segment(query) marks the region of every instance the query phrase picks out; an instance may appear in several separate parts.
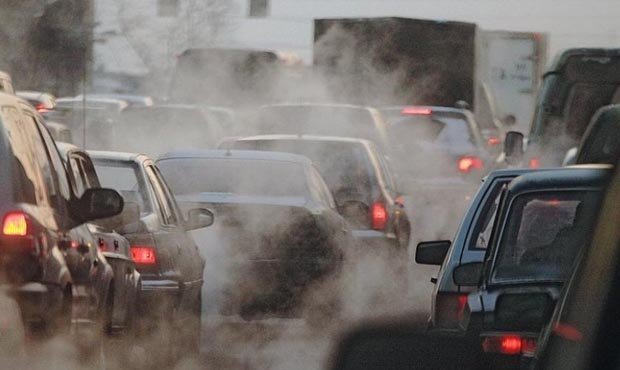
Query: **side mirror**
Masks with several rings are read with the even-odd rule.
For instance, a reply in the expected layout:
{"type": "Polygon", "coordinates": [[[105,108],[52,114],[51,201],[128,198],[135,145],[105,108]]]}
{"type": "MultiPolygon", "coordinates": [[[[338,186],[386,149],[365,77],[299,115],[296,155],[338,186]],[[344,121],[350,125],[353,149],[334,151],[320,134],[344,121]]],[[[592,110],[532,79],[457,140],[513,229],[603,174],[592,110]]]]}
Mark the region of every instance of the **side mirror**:
{"type": "Polygon", "coordinates": [[[191,209],[188,213],[188,218],[185,229],[188,231],[207,227],[213,225],[215,217],[212,211],[202,208],[197,208],[195,209],[191,209]]]}
{"type": "Polygon", "coordinates": [[[466,370],[479,368],[480,343],[478,337],[427,331],[425,327],[427,322],[419,317],[419,322],[415,323],[399,321],[385,324],[377,324],[363,327],[346,334],[337,346],[332,362],[331,370],[400,370],[423,369],[427,370],[442,369],[457,369],[466,370]]]}
{"type": "Polygon", "coordinates": [[[123,199],[119,193],[113,189],[99,188],[92,188],[86,190],[79,200],[74,201],[71,207],[71,212],[74,219],[82,223],[99,219],[115,216],[122,212],[124,205],[123,199]]]}
{"type": "Polygon", "coordinates": [[[465,286],[478,286],[482,274],[483,264],[482,262],[472,262],[457,266],[453,272],[453,280],[456,285],[465,286]]]}
{"type": "Polygon", "coordinates": [[[507,162],[512,163],[518,163],[522,161],[524,154],[524,136],[522,133],[514,131],[508,131],[506,135],[504,143],[504,151],[507,162]]]}
{"type": "Polygon", "coordinates": [[[442,265],[451,245],[451,241],[443,240],[445,241],[440,241],[422,242],[417,245],[416,250],[415,259],[416,263],[420,264],[431,265],[442,265]]]}

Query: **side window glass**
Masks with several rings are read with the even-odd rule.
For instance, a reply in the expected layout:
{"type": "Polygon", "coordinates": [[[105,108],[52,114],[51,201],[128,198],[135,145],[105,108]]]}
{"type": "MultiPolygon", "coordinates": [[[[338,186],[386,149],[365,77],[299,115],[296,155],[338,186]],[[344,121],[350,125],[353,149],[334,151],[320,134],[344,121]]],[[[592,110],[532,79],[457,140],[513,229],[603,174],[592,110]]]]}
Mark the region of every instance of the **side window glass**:
{"type": "Polygon", "coordinates": [[[45,147],[48,154],[47,158],[51,161],[51,169],[55,173],[52,175],[56,177],[58,186],[58,195],[62,196],[64,199],[69,200],[71,196],[70,193],[70,188],[64,163],[61,158],[57,148],[47,129],[33,117],[29,116],[28,119],[32,121],[37,131],[44,142],[45,147]]]}
{"type": "Polygon", "coordinates": [[[168,206],[172,212],[174,223],[176,223],[182,218],[181,214],[182,214],[177,205],[173,194],[165,180],[163,176],[157,167],[153,167],[155,174],[159,181],[166,196],[165,200],[168,204],[168,206]]]}
{"type": "Polygon", "coordinates": [[[508,183],[508,181],[500,181],[491,190],[488,198],[481,211],[476,224],[473,230],[473,233],[469,243],[470,244],[469,248],[472,249],[486,250],[488,248],[490,241],[494,223],[498,210],[501,197],[502,191],[508,183]]]}
{"type": "Polygon", "coordinates": [[[35,120],[31,117],[26,117],[23,125],[26,134],[29,137],[34,158],[42,177],[45,186],[48,190],[50,197],[53,197],[58,195],[57,187],[55,183],[52,166],[47,151],[47,149],[38,131],[35,120]]]}
{"type": "Polygon", "coordinates": [[[3,106],[0,113],[0,116],[10,144],[12,153],[13,175],[14,186],[13,186],[15,201],[44,206],[49,206],[49,200],[48,188],[44,185],[43,176],[32,152],[32,143],[24,126],[22,118],[16,108],[11,106],[3,106]]]}
{"type": "Polygon", "coordinates": [[[162,219],[164,224],[169,225],[174,225],[176,222],[173,211],[169,203],[166,198],[166,194],[162,184],[157,177],[153,166],[147,166],[146,170],[147,174],[155,192],[155,195],[160,208],[162,219]]]}
{"type": "Polygon", "coordinates": [[[313,173],[315,178],[318,185],[319,191],[321,192],[322,196],[325,200],[326,203],[330,208],[335,209],[336,205],[330,190],[329,189],[322,177],[318,172],[317,170],[313,168],[313,173]]]}
{"type": "Polygon", "coordinates": [[[74,180],[73,184],[73,189],[76,196],[80,197],[88,187],[85,181],[83,171],[79,157],[72,156],[69,161],[70,170],[72,174],[74,180]]]}
{"type": "Polygon", "coordinates": [[[96,170],[92,161],[89,157],[83,158],[85,157],[80,157],[84,176],[85,178],[85,182],[88,188],[99,188],[101,187],[99,179],[96,170]]]}

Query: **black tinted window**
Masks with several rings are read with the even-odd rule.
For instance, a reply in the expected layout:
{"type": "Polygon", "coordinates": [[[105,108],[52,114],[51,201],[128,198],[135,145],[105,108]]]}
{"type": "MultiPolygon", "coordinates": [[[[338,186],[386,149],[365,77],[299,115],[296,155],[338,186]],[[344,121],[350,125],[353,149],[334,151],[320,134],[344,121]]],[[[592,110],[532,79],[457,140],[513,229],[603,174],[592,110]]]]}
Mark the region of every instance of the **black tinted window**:
{"type": "Polygon", "coordinates": [[[123,197],[125,201],[133,202],[138,204],[143,215],[153,212],[153,208],[148,195],[148,190],[145,186],[144,180],[137,166],[130,162],[102,161],[95,161],[95,167],[102,187],[111,188],[117,190],[123,197]]]}
{"type": "Polygon", "coordinates": [[[351,143],[334,141],[304,140],[242,140],[234,143],[234,149],[274,151],[288,152],[305,156],[311,159],[335,197],[339,191],[347,189],[363,194],[370,203],[375,200],[377,184],[377,177],[366,150],[361,144],[355,142],[351,143]]]}
{"type": "Polygon", "coordinates": [[[187,194],[207,192],[228,193],[240,195],[275,196],[305,197],[308,193],[305,174],[301,165],[288,162],[246,159],[171,159],[158,162],[158,166],[168,181],[175,194],[187,194]]]}
{"type": "Polygon", "coordinates": [[[519,196],[513,202],[508,218],[508,222],[498,247],[496,267],[492,275],[493,281],[538,281],[542,280],[561,281],[567,277],[571,270],[575,259],[581,247],[586,243],[594,218],[594,194],[575,191],[539,193],[519,196]]]}

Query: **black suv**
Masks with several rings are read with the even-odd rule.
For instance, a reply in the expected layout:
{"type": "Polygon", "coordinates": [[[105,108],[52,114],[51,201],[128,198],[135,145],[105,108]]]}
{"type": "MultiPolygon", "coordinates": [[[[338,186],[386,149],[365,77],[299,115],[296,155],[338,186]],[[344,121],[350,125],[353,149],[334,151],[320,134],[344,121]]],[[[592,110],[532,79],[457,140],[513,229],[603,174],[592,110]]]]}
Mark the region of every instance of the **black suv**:
{"type": "Polygon", "coordinates": [[[485,177],[470,206],[464,216],[452,242],[445,240],[423,242],[418,245],[416,251],[416,263],[431,265],[442,265],[437,277],[430,280],[436,285],[433,294],[431,315],[429,324],[431,328],[445,330],[458,330],[465,311],[467,296],[475,288],[459,285],[453,279],[454,270],[462,264],[483,261],[491,240],[491,233],[503,188],[516,177],[534,170],[526,169],[495,170],[485,177]]]}
{"type": "Polygon", "coordinates": [[[0,237],[0,284],[5,285],[18,302],[25,322],[50,329],[61,327],[67,330],[71,322],[74,280],[67,265],[63,251],[69,248],[71,243],[68,233],[72,229],[89,220],[113,216],[121,212],[124,202],[117,192],[109,189],[89,189],[78,200],[71,191],[65,167],[53,140],[43,123],[42,119],[30,105],[15,96],[0,93],[0,155],[5,164],[1,168],[0,212],[2,219],[2,233],[0,237]]]}
{"type": "Polygon", "coordinates": [[[590,238],[606,185],[612,173],[611,169],[598,166],[584,166],[577,168],[564,168],[525,174],[512,181],[505,191],[494,227],[492,240],[484,263],[476,262],[460,265],[454,272],[454,281],[462,285],[477,284],[478,290],[470,294],[467,301],[467,316],[463,321],[469,333],[480,337],[482,347],[491,368],[518,368],[534,354],[539,331],[548,321],[563,284],[570,276],[578,257],[590,238]]]}

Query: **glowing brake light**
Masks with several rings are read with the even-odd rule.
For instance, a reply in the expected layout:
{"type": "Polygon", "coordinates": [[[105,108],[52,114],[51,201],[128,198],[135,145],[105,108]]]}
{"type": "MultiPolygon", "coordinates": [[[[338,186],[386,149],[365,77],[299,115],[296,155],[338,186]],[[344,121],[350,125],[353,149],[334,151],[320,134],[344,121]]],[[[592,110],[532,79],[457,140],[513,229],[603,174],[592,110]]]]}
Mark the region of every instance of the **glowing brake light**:
{"type": "Polygon", "coordinates": [[[463,173],[468,173],[474,170],[478,170],[482,169],[484,165],[482,160],[475,156],[464,156],[458,159],[457,166],[459,171],[463,173]]]}
{"type": "Polygon", "coordinates": [[[131,253],[133,261],[137,264],[144,265],[156,265],[157,261],[155,249],[153,247],[143,246],[131,246],[131,253]]]}
{"type": "Polygon", "coordinates": [[[487,142],[487,146],[492,147],[496,146],[500,144],[501,144],[501,140],[498,137],[492,136],[488,138],[487,142]]]}
{"type": "Polygon", "coordinates": [[[385,206],[383,202],[375,202],[371,208],[371,223],[372,229],[377,230],[384,230],[388,220],[388,214],[385,206]]]}
{"type": "Polygon", "coordinates": [[[46,106],[44,103],[40,103],[36,105],[35,108],[39,113],[48,113],[50,111],[46,106]]]}
{"type": "Polygon", "coordinates": [[[533,169],[537,169],[540,168],[540,159],[536,157],[532,158],[531,158],[529,162],[529,167],[533,169]]]}
{"type": "Polygon", "coordinates": [[[28,233],[28,222],[27,217],[24,213],[20,212],[12,212],[14,213],[9,213],[4,217],[3,226],[3,235],[8,236],[26,236],[28,233]]]}
{"type": "Polygon", "coordinates": [[[491,353],[497,353],[505,355],[510,355],[533,354],[536,350],[536,339],[532,338],[526,338],[516,335],[505,335],[503,336],[496,336],[484,338],[482,345],[484,352],[491,353]]]}
{"type": "Polygon", "coordinates": [[[401,114],[404,115],[431,115],[432,113],[432,109],[423,107],[413,107],[409,106],[402,109],[401,114]]]}

